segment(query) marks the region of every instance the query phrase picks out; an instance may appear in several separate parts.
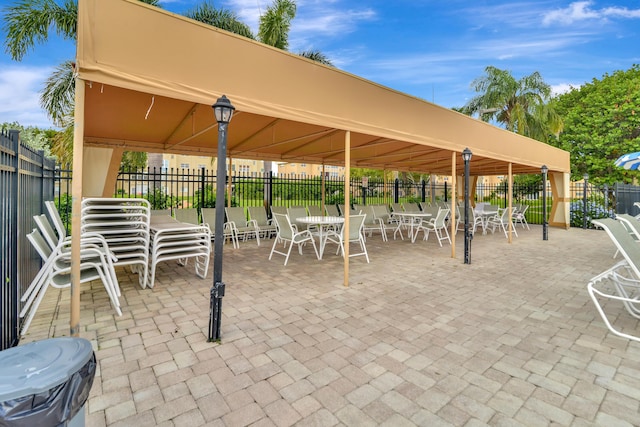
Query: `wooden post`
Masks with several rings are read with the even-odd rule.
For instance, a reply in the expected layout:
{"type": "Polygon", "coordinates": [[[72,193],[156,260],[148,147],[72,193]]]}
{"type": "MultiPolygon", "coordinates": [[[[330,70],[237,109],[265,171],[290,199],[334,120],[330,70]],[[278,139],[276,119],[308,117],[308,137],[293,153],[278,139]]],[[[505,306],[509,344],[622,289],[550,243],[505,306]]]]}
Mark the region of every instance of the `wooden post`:
{"type": "Polygon", "coordinates": [[[508,208],[507,206],[508,212],[508,217],[507,219],[509,223],[508,228],[508,243],[512,243],[513,224],[511,216],[512,210],[512,202],[513,184],[512,165],[511,161],[508,165],[508,208]]]}
{"type": "Polygon", "coordinates": [[[344,231],[343,235],[345,236],[344,247],[344,286],[348,288],[349,282],[349,231],[350,221],[349,217],[350,211],[350,131],[346,131],[345,136],[345,179],[344,190],[345,216],[344,231]]]}
{"type": "Polygon", "coordinates": [[[85,98],[85,81],[76,77],[75,84],[74,137],[73,152],[73,170],[74,178],[72,181],[72,236],[71,259],[70,314],[70,335],[74,337],[78,337],[80,332],[80,279],[81,271],[80,267],[81,207],[83,188],[83,148],[85,108],[84,104],[85,98]]]}
{"type": "MultiPolygon", "coordinates": [[[[451,235],[451,257],[455,259],[455,237],[457,226],[456,220],[457,198],[456,194],[457,184],[456,179],[457,175],[456,168],[457,153],[452,151],[452,174],[451,172],[452,180],[451,185],[452,191],[451,202],[451,209],[450,213],[451,223],[450,229],[451,229],[450,237],[451,235]]],[[[431,175],[433,180],[436,175],[431,175]]]]}
{"type": "Polygon", "coordinates": [[[326,185],[325,178],[325,165],[323,162],[322,166],[321,187],[321,212],[323,216],[325,213],[326,196],[325,191],[325,183],[326,185]]]}

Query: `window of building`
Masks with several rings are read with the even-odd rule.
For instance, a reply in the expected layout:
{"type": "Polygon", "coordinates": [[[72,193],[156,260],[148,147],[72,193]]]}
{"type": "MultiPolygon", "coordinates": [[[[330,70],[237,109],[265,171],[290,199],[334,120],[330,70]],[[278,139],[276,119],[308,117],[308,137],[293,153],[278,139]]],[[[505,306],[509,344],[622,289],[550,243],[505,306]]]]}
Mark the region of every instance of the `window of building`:
{"type": "Polygon", "coordinates": [[[180,167],[184,169],[189,169],[190,167],[189,163],[181,163],[180,167]]]}

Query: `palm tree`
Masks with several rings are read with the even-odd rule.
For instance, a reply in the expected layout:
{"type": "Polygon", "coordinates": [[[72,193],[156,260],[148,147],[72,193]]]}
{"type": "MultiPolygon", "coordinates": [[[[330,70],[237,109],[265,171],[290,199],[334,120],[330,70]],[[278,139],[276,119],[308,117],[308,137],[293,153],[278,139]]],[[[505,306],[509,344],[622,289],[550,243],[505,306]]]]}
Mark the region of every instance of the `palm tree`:
{"type": "MultiPolygon", "coordinates": [[[[19,0],[15,4],[8,6],[4,9],[3,19],[7,34],[5,41],[5,49],[14,61],[21,61],[28,52],[38,44],[46,43],[51,31],[67,40],[75,40],[77,35],[77,0],[67,0],[61,5],[54,0],[19,0]]],[[[55,124],[64,128],[54,139],[54,144],[51,151],[60,156],[59,160],[64,163],[70,162],[72,150],[74,98],[75,89],[73,76],[75,64],[71,61],[65,61],[56,68],[46,81],[44,89],[40,97],[40,104],[55,124]]],[[[158,6],[158,0],[138,0],[151,5],[158,6]]]]}
{"type": "Polygon", "coordinates": [[[489,66],[485,70],[485,75],[474,80],[471,85],[479,95],[475,96],[463,107],[462,111],[470,115],[477,113],[481,119],[486,121],[493,120],[504,125],[507,130],[545,142],[553,135],[557,135],[562,130],[562,121],[552,108],[548,104],[551,93],[551,87],[545,83],[538,71],[517,80],[508,71],[489,66]]]}
{"type": "Polygon", "coordinates": [[[206,2],[197,6],[191,10],[185,13],[185,17],[228,31],[251,39],[255,39],[255,37],[248,26],[240,21],[236,15],[231,11],[224,9],[217,9],[211,4],[206,2]]]}

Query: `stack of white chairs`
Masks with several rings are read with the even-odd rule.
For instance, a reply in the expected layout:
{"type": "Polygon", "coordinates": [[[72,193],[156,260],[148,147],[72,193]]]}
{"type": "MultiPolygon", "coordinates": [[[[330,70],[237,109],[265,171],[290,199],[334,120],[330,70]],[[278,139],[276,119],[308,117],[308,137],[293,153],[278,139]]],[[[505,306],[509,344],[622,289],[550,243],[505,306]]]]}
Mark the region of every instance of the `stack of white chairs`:
{"type": "Polygon", "coordinates": [[[142,288],[149,286],[148,275],[150,239],[150,215],[151,211],[149,202],[145,199],[105,198],[86,198],[82,200],[81,217],[81,233],[96,233],[104,237],[110,249],[118,259],[115,266],[129,266],[133,272],[138,274],[139,283],[142,288]]]}
{"type": "MultiPolygon", "coordinates": [[[[43,265],[21,298],[22,307],[19,315],[23,320],[21,328],[21,335],[25,335],[46,292],[49,287],[60,288],[71,287],[71,240],[68,236],[53,202],[46,202],[57,232],[44,214],[33,217],[38,228],[29,233],[27,237],[43,261],[43,265]]],[[[113,307],[118,315],[122,315],[119,299],[121,294],[114,268],[117,258],[110,250],[106,241],[99,236],[87,234],[81,236],[80,265],[80,283],[96,280],[101,280],[113,307]]]]}
{"type": "Polygon", "coordinates": [[[155,217],[151,224],[150,254],[151,258],[148,287],[154,287],[155,273],[158,263],[170,260],[177,260],[179,264],[185,266],[190,258],[195,258],[195,273],[202,278],[206,278],[209,264],[211,248],[211,234],[209,228],[206,224],[197,225],[177,221],[170,218],[157,221],[160,217],[155,217]]]}

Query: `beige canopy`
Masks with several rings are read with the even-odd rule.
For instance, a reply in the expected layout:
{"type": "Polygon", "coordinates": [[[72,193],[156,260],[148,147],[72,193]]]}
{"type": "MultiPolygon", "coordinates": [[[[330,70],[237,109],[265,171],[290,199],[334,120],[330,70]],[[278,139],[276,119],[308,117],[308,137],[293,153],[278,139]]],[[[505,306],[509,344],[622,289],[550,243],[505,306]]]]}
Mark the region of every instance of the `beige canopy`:
{"type": "MultiPolygon", "coordinates": [[[[543,163],[553,172],[569,172],[569,153],[422,100],[387,88],[347,73],[132,0],[80,1],[77,58],[78,77],[86,82],[84,147],[120,147],[124,149],[215,156],[217,129],[211,105],[224,93],[238,110],[229,128],[228,154],[232,157],[338,165],[344,165],[344,132],[351,131],[351,166],[449,175],[451,171],[451,152],[461,152],[467,145],[473,152],[471,175],[507,175],[508,163],[513,163],[513,173],[539,173],[543,163]]],[[[462,174],[462,162],[458,162],[457,174],[462,174]]]]}
{"type": "MultiPolygon", "coordinates": [[[[232,157],[338,165],[351,166],[450,175],[455,179],[464,172],[460,154],[466,146],[472,149],[471,174],[475,176],[538,173],[543,164],[548,165],[554,196],[550,224],[568,227],[569,153],[344,72],[133,0],[80,0],[77,33],[75,134],[74,139],[74,173],[83,177],[74,181],[73,236],[80,235],[80,196],[112,195],[122,152],[126,150],[217,156],[217,129],[211,105],[224,93],[237,109],[228,130],[228,155],[232,157]]],[[[77,332],[73,314],[79,305],[78,287],[72,286],[72,333],[77,332]]],[[[79,241],[74,240],[74,253],[79,255],[79,241]]],[[[345,268],[345,282],[348,275],[348,261],[345,268]]]]}

